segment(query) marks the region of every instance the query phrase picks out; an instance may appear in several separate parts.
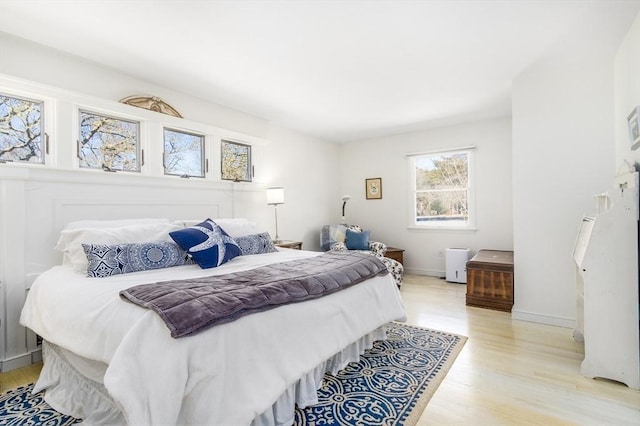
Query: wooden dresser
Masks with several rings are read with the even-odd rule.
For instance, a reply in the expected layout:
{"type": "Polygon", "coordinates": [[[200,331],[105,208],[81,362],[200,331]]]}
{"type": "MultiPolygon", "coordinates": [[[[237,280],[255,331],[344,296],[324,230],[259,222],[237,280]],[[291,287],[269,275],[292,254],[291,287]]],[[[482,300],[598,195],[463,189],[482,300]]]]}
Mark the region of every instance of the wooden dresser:
{"type": "Polygon", "coordinates": [[[513,272],[513,251],[481,250],[467,263],[467,282],[466,305],[511,312],[513,304],[514,285],[513,272]]]}

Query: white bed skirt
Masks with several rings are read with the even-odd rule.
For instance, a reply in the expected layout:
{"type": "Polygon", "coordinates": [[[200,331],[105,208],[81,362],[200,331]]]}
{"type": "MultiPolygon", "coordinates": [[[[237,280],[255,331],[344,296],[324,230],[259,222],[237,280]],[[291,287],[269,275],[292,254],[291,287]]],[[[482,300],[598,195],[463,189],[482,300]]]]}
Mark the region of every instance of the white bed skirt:
{"type": "MultiPolygon", "coordinates": [[[[45,401],[59,412],[83,419],[85,424],[108,425],[121,425],[127,423],[119,407],[109,394],[102,382],[102,377],[107,367],[105,363],[87,360],[48,342],[43,340],[43,355],[44,365],[33,391],[35,393],[46,390],[45,401]]],[[[373,346],[373,341],[386,339],[386,324],[361,338],[314,368],[293,384],[277,399],[273,406],[252,421],[252,426],[289,425],[293,424],[295,404],[303,408],[317,403],[317,391],[320,387],[325,372],[337,373],[350,362],[357,361],[360,355],[373,346]]]]}

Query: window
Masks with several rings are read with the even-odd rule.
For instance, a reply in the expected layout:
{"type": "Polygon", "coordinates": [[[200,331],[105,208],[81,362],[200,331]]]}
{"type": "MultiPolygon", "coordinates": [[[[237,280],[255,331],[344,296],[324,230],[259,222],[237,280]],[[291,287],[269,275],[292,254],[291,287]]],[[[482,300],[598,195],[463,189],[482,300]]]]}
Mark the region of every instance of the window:
{"type": "Polygon", "coordinates": [[[252,182],[251,150],[251,146],[244,144],[222,140],[221,149],[221,179],[226,180],[252,182]]]}
{"type": "Polygon", "coordinates": [[[471,150],[456,150],[456,151],[410,156],[411,169],[413,178],[413,226],[432,227],[466,228],[473,225],[472,209],[472,194],[470,188],[471,150]]]}
{"type": "Polygon", "coordinates": [[[177,175],[183,177],[205,177],[204,142],[204,136],[197,134],[168,128],[164,128],[164,166],[165,174],[170,175],[177,175]]]}
{"type": "Polygon", "coordinates": [[[79,164],[81,168],[101,168],[108,171],[132,171],[139,172],[141,166],[139,136],[139,122],[117,118],[80,110],[79,114],[80,128],[80,138],[78,142],[78,152],[79,164]]]}
{"type": "Polygon", "coordinates": [[[26,162],[44,164],[43,144],[44,114],[42,101],[13,97],[0,94],[0,161],[26,162]]]}

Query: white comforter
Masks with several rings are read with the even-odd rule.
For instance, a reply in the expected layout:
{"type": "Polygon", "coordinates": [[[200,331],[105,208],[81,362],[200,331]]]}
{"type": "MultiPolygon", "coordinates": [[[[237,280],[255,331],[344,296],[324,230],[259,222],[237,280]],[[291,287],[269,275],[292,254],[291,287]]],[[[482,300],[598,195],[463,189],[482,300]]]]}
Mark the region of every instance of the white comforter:
{"type": "Polygon", "coordinates": [[[185,424],[246,425],[271,406],[280,395],[303,375],[361,337],[391,320],[404,320],[404,309],[397,289],[390,275],[378,277],[331,295],[311,301],[283,306],[262,313],[245,316],[234,322],[213,327],[193,336],[173,339],[164,323],[154,312],[123,301],[118,296],[118,291],[138,284],[240,271],[271,263],[316,255],[320,253],[294,250],[284,250],[274,253],[239,257],[218,268],[203,270],[194,265],[101,278],[88,278],[64,265],[55,267],[41,275],[31,287],[20,321],[48,341],[81,356],[108,364],[103,381],[111,396],[122,409],[129,425],[185,424]]]}

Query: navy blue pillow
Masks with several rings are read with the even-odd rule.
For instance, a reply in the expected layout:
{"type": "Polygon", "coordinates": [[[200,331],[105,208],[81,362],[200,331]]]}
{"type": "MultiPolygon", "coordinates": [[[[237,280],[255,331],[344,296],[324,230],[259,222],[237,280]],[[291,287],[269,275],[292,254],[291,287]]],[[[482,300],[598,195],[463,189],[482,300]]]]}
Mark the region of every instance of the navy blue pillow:
{"type": "Polygon", "coordinates": [[[346,229],[346,235],[345,244],[348,250],[369,250],[369,239],[370,231],[363,231],[361,232],[353,231],[350,229],[346,229]]]}
{"type": "Polygon", "coordinates": [[[239,247],[231,237],[211,219],[206,220],[194,226],[168,233],[172,239],[184,250],[190,255],[196,264],[205,269],[219,266],[228,261],[240,255],[241,251],[239,247]]]}

